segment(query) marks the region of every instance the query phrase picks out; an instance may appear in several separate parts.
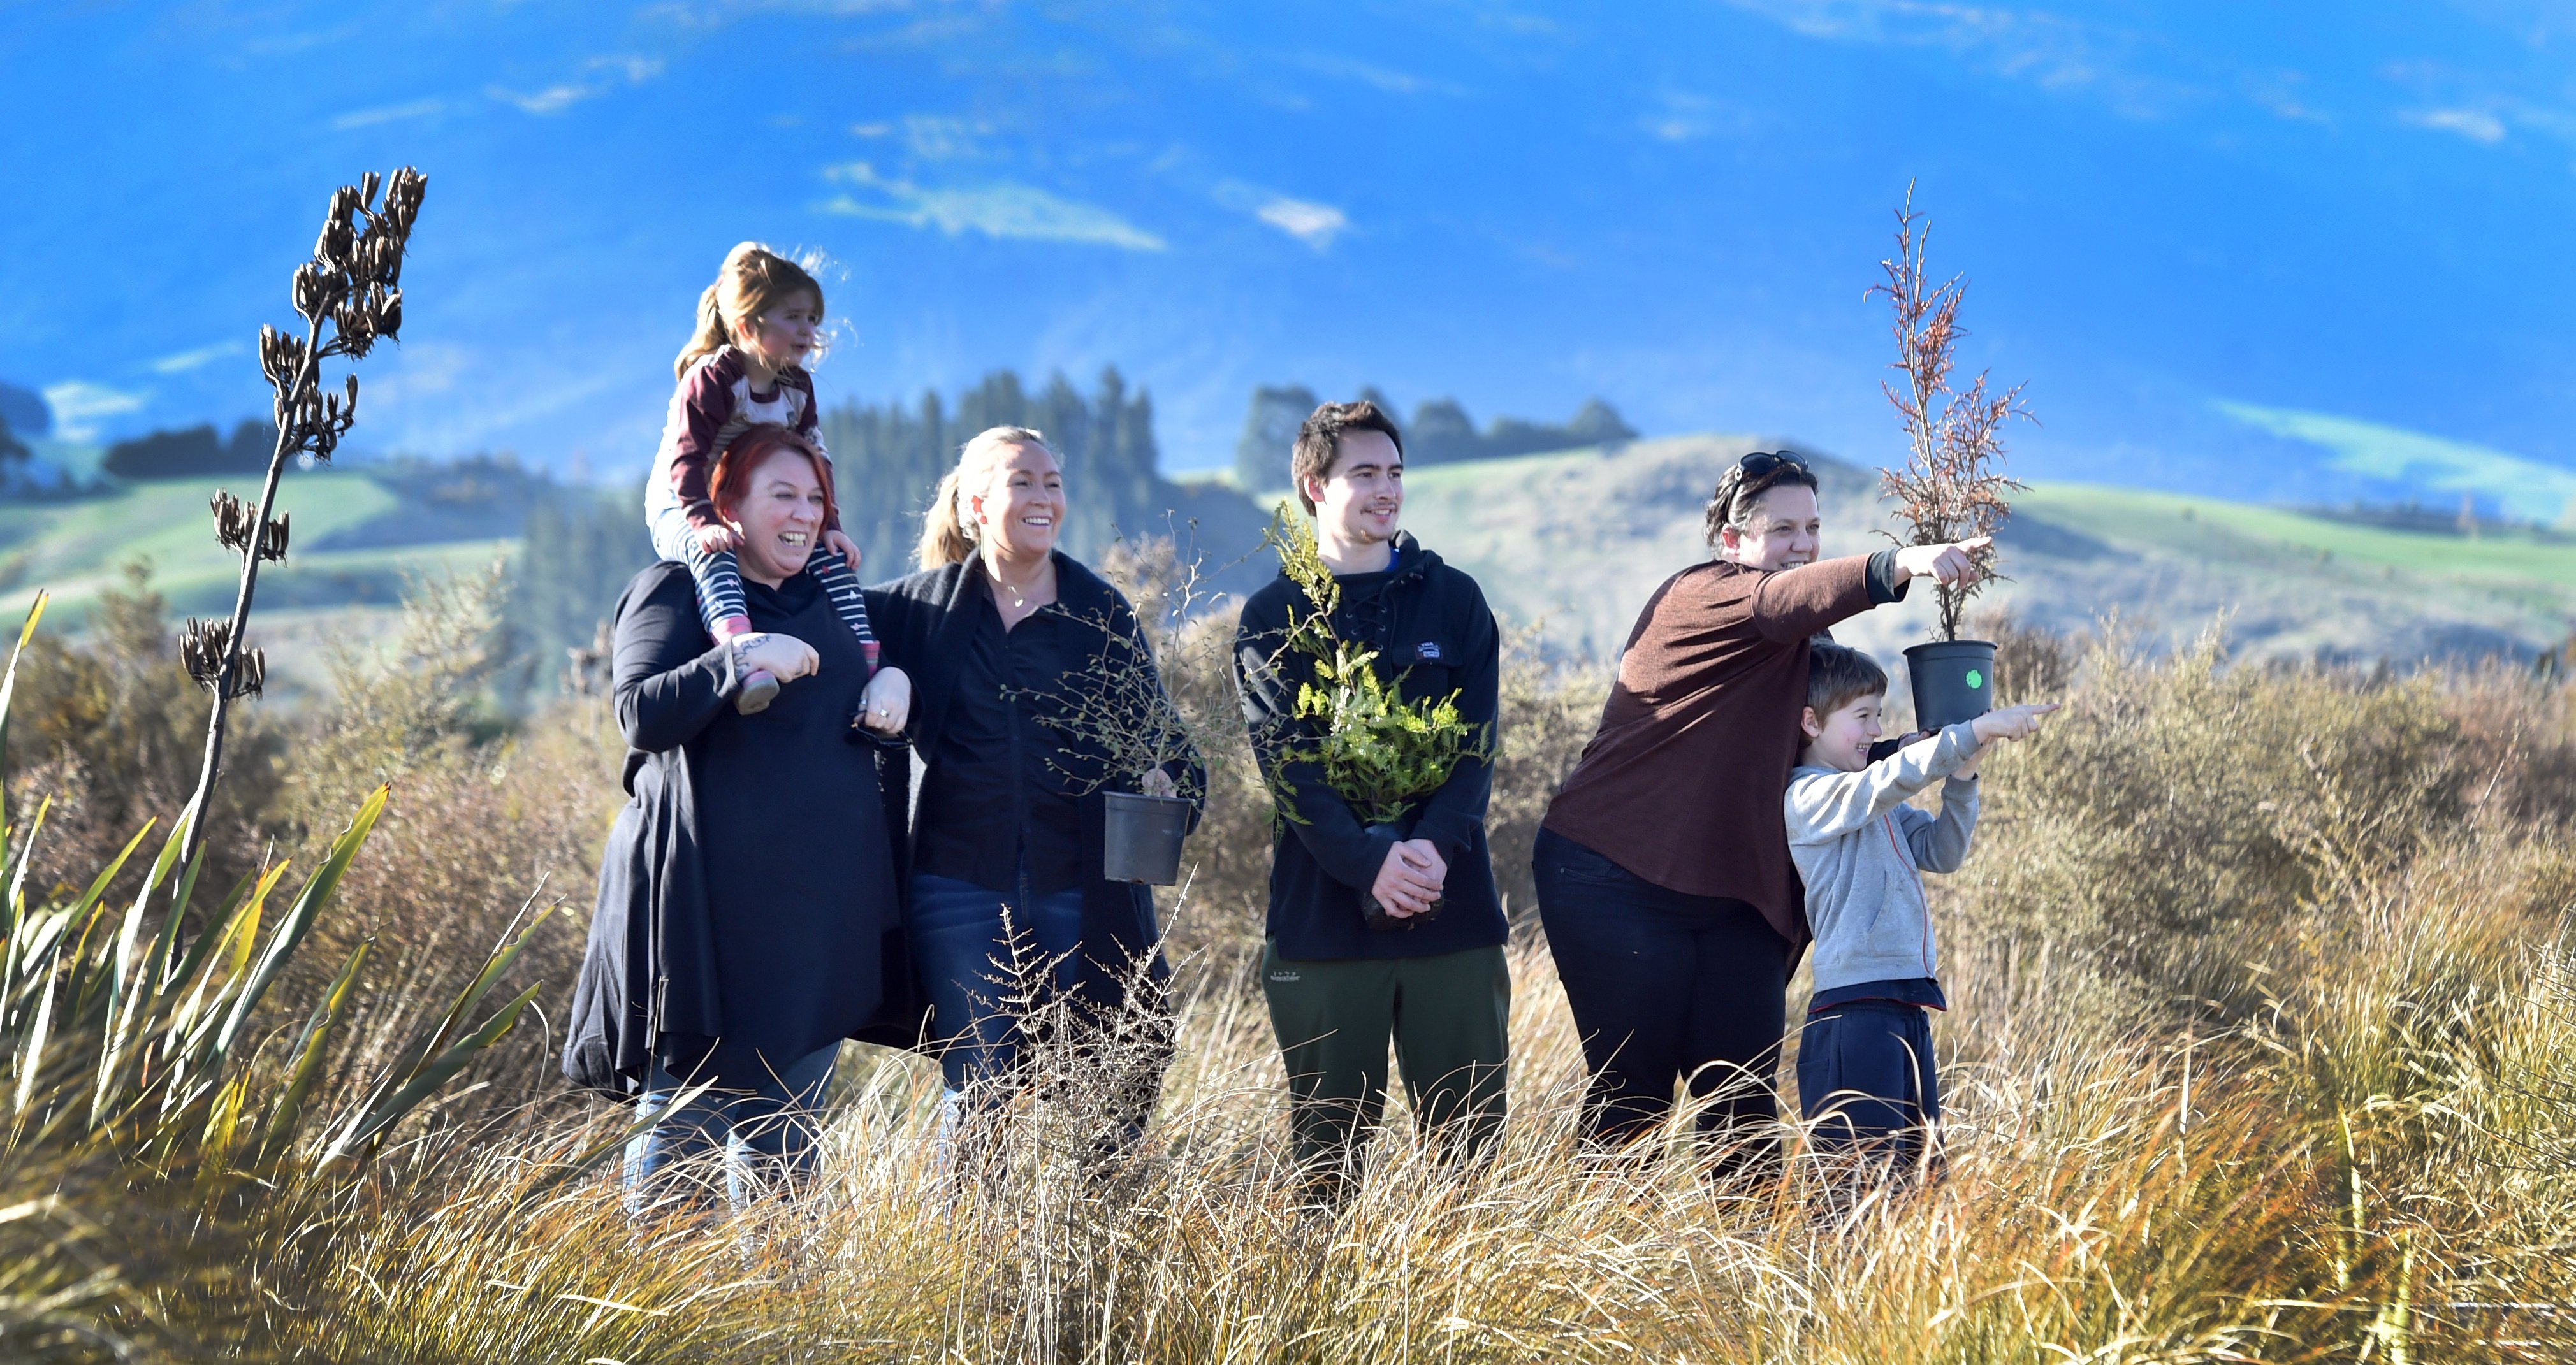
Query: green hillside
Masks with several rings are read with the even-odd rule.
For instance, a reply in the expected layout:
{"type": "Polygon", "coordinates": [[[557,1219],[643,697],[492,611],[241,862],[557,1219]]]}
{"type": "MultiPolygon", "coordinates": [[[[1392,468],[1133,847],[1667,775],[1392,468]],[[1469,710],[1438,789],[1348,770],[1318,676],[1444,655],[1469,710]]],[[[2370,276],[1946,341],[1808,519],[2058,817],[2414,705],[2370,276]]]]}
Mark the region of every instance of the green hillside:
{"type": "MultiPolygon", "coordinates": [[[[2003,539],[2007,582],[1984,600],[2053,629],[2084,630],[2109,613],[2156,632],[2193,633],[2223,612],[2240,656],[2413,659],[2530,652],[2563,643],[2576,625],[2576,537],[2529,532],[2472,536],[2384,529],[2258,506],[2086,485],[2040,484],[2024,495],[2003,539]]],[[[1769,436],[1697,435],[1636,442],[1619,449],[1441,466],[1410,472],[1407,521],[1424,542],[1478,576],[1501,613],[1545,625],[1552,643],[1599,656],[1615,652],[1652,589],[1678,568],[1704,557],[1702,509],[1719,470],[1738,452],[1780,444],[1769,436]]],[[[1830,460],[1822,462],[1827,555],[1862,553],[1888,544],[1874,532],[1891,525],[1872,471],[1830,460]]],[[[1879,653],[1927,638],[1930,611],[1910,603],[1857,621],[1837,634],[1879,653]]]]}
{"type": "Polygon", "coordinates": [[[2536,602],[2566,602],[2576,595],[2576,536],[2529,531],[2487,532],[2476,537],[2391,530],[2273,508],[2083,484],[2043,484],[2018,500],[2020,513],[2099,536],[2145,542],[2216,559],[2286,563],[2292,560],[2400,569],[2423,578],[2491,587],[2508,595],[2527,590],[2536,602]]]}
{"type": "MultiPolygon", "coordinates": [[[[2526,531],[2475,536],[2389,529],[2221,500],[2052,482],[2031,488],[2003,536],[2011,578],[1986,600],[2053,629],[2084,630],[2109,613],[2160,633],[2192,633],[2223,612],[2243,657],[2412,659],[2530,652],[2563,643],[2576,623],[2576,536],[2526,531]]],[[[1429,545],[1478,577],[1506,619],[1543,625],[1552,646],[1600,658],[1615,653],[1652,589],[1680,567],[1703,558],[1702,507],[1719,469],[1740,450],[1778,446],[1777,437],[1702,434],[1546,455],[1425,466],[1410,473],[1407,524],[1429,545]]],[[[381,631],[411,575],[482,568],[518,549],[510,503],[524,516],[523,475],[462,466],[291,472],[280,493],[295,532],[289,561],[263,570],[259,626],[282,678],[310,682],[321,643],[381,631]]],[[[72,629],[128,561],[146,556],[175,614],[210,615],[230,606],[238,563],[214,543],[206,502],[212,480],[139,483],[110,496],[60,503],[0,504],[0,591],[53,590],[60,622],[72,629]]],[[[1259,584],[1258,520],[1244,500],[1215,485],[1178,484],[1172,525],[1190,527],[1221,586],[1241,592],[1259,584]]],[[[1874,471],[1823,460],[1827,554],[1861,553],[1887,544],[1874,471]]],[[[1855,621],[1838,634],[1885,654],[1927,637],[1929,607],[1914,602],[1855,621]]]]}
{"type": "MultiPolygon", "coordinates": [[[[0,504],[0,585],[12,590],[49,589],[66,626],[81,620],[102,588],[121,583],[124,564],[139,557],[152,563],[154,584],[180,614],[209,614],[230,605],[239,575],[239,558],[215,543],[208,503],[215,481],[185,479],[136,483],[111,496],[58,503],[0,504]]],[[[260,603],[280,608],[389,608],[400,601],[404,574],[486,564],[512,547],[506,538],[348,549],[310,548],[402,514],[401,502],[380,481],[361,472],[317,471],[291,473],[280,490],[279,507],[291,516],[292,541],[288,561],[262,569],[260,603]]],[[[257,486],[246,478],[235,492],[248,498],[257,486]]]]}

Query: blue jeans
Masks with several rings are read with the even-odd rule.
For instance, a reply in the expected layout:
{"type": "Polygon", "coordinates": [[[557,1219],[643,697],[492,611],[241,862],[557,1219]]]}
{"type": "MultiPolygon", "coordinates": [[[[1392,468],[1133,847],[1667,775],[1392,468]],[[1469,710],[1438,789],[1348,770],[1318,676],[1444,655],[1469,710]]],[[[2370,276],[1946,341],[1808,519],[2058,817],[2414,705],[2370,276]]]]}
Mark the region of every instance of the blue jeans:
{"type": "Polygon", "coordinates": [[[1076,983],[1076,955],[1082,930],[1082,893],[1079,886],[1040,897],[1030,895],[1024,870],[1015,896],[1007,896],[963,880],[923,873],[913,876],[905,925],[932,1010],[932,1038],[943,1043],[942,1068],[950,1092],[1009,1072],[1018,1058],[1020,1014],[1052,993],[1070,992],[1076,983]]]}
{"type": "Polygon", "coordinates": [[[671,1168],[682,1163],[699,1164],[721,1152],[728,1204],[739,1211],[766,1186],[788,1183],[811,1172],[820,1103],[833,1071],[837,1044],[776,1067],[756,1053],[732,1051],[719,1044],[702,1064],[676,1076],[657,1059],[650,1068],[645,1092],[638,1101],[638,1119],[653,1119],[653,1125],[629,1141],[625,1164],[629,1211],[641,1212],[659,1181],[688,1174],[671,1168]],[[683,1109],[669,1108],[678,1091],[711,1078],[715,1085],[683,1109]]]}

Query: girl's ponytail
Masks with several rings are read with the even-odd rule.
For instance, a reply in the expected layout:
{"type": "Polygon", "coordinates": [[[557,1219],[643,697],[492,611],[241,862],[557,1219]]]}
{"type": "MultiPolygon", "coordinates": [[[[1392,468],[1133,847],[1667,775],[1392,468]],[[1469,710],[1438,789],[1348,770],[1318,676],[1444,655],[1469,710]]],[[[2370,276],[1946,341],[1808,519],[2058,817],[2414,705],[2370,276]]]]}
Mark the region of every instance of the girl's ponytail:
{"type": "MultiPolygon", "coordinates": [[[[818,316],[824,304],[822,286],[809,270],[755,242],[745,240],[729,250],[716,280],[701,295],[691,340],[675,360],[675,378],[684,379],[694,363],[734,342],[733,330],[799,291],[811,293],[818,316]]],[[[813,355],[817,360],[827,347],[828,337],[818,332],[813,355]]]]}
{"type": "Polygon", "coordinates": [[[723,348],[730,341],[720,307],[719,296],[721,284],[710,284],[703,292],[697,311],[697,321],[690,341],[675,361],[675,378],[685,379],[689,370],[698,360],[723,348]]]}

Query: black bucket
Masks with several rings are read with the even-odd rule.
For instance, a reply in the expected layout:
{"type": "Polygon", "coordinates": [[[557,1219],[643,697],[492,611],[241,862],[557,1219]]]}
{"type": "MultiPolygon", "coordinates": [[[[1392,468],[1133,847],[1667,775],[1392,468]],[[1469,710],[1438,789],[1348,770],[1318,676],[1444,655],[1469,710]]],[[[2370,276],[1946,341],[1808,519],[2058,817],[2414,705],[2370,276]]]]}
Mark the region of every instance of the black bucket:
{"type": "Polygon", "coordinates": [[[1103,874],[1107,880],[1169,886],[1177,883],[1191,805],[1186,799],[1104,791],[1103,874]]]}
{"type": "MultiPolygon", "coordinates": [[[[1410,916],[1397,916],[1389,913],[1369,889],[1363,888],[1360,894],[1360,906],[1365,926],[1371,931],[1385,933],[1405,932],[1420,928],[1436,919],[1445,904],[1445,898],[1435,899],[1427,910],[1410,916]]],[[[1373,835],[1384,834],[1400,842],[1412,838],[1413,819],[1409,818],[1399,824],[1380,824],[1367,826],[1367,832],[1373,835]]]]}
{"type": "Polygon", "coordinates": [[[1993,709],[1995,646],[1992,642],[1959,640],[1918,644],[1903,651],[1909,665],[1916,729],[1935,730],[1982,715],[1993,709]]]}

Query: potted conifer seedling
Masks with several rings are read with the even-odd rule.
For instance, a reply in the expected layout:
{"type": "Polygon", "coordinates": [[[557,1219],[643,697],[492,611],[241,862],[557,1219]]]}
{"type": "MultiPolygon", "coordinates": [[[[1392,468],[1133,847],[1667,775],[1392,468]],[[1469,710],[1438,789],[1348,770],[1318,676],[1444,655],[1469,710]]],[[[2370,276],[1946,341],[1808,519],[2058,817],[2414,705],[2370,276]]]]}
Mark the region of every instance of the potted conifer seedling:
{"type": "MultiPolygon", "coordinates": [[[[1951,383],[1957,345],[1967,334],[1957,321],[1966,277],[1931,283],[1922,257],[1928,230],[1911,204],[1911,190],[1898,214],[1898,253],[1881,263],[1886,279],[1868,292],[1890,299],[1902,384],[1882,382],[1882,390],[1899,412],[1909,443],[1903,468],[1882,471],[1882,491],[1894,497],[1908,526],[1911,545],[1951,544],[1991,536],[2010,513],[2006,495],[2024,486],[1997,471],[2004,452],[1999,429],[2010,418],[2029,418],[2019,386],[1993,394],[1982,371],[1963,392],[1951,383]]],[[[1980,715],[1993,706],[1995,644],[1958,638],[1968,601],[1996,578],[1991,543],[1972,553],[1979,574],[1973,581],[1937,587],[1939,640],[1905,649],[1918,728],[1935,729],[1980,715]]]]}
{"type": "MultiPolygon", "coordinates": [[[[1265,771],[1283,817],[1296,819],[1285,769],[1291,763],[1313,762],[1332,791],[1344,798],[1372,834],[1408,840],[1426,801],[1441,789],[1461,761],[1492,758],[1491,738],[1460,715],[1455,689],[1447,697],[1407,700],[1400,694],[1401,672],[1392,681],[1378,674],[1375,649],[1336,637],[1330,619],[1339,602],[1340,587],[1318,553],[1314,529],[1281,503],[1264,538],[1280,555],[1284,571],[1303,591],[1305,610],[1292,609],[1287,652],[1305,655],[1312,663],[1312,680],[1300,684],[1291,716],[1312,726],[1312,740],[1284,751],[1265,771]]],[[[1437,917],[1442,901],[1413,916],[1391,916],[1371,893],[1361,890],[1363,921],[1375,932],[1398,932],[1420,927],[1437,917]]]]}
{"type": "Polygon", "coordinates": [[[1174,663],[1182,650],[1198,647],[1206,632],[1191,632],[1192,609],[1201,600],[1196,562],[1181,564],[1170,538],[1156,538],[1134,547],[1123,541],[1113,546],[1104,569],[1133,596],[1133,618],[1121,611],[1103,619],[1074,618],[1098,635],[1082,669],[1070,679],[1069,707],[1044,723],[1064,734],[1101,765],[1082,776],[1082,795],[1100,799],[1103,875],[1107,880],[1169,886],[1177,883],[1193,808],[1204,795],[1203,747],[1197,742],[1203,720],[1186,715],[1167,690],[1153,659],[1174,663]],[[1171,780],[1167,791],[1153,777],[1158,774],[1171,780]]]}

